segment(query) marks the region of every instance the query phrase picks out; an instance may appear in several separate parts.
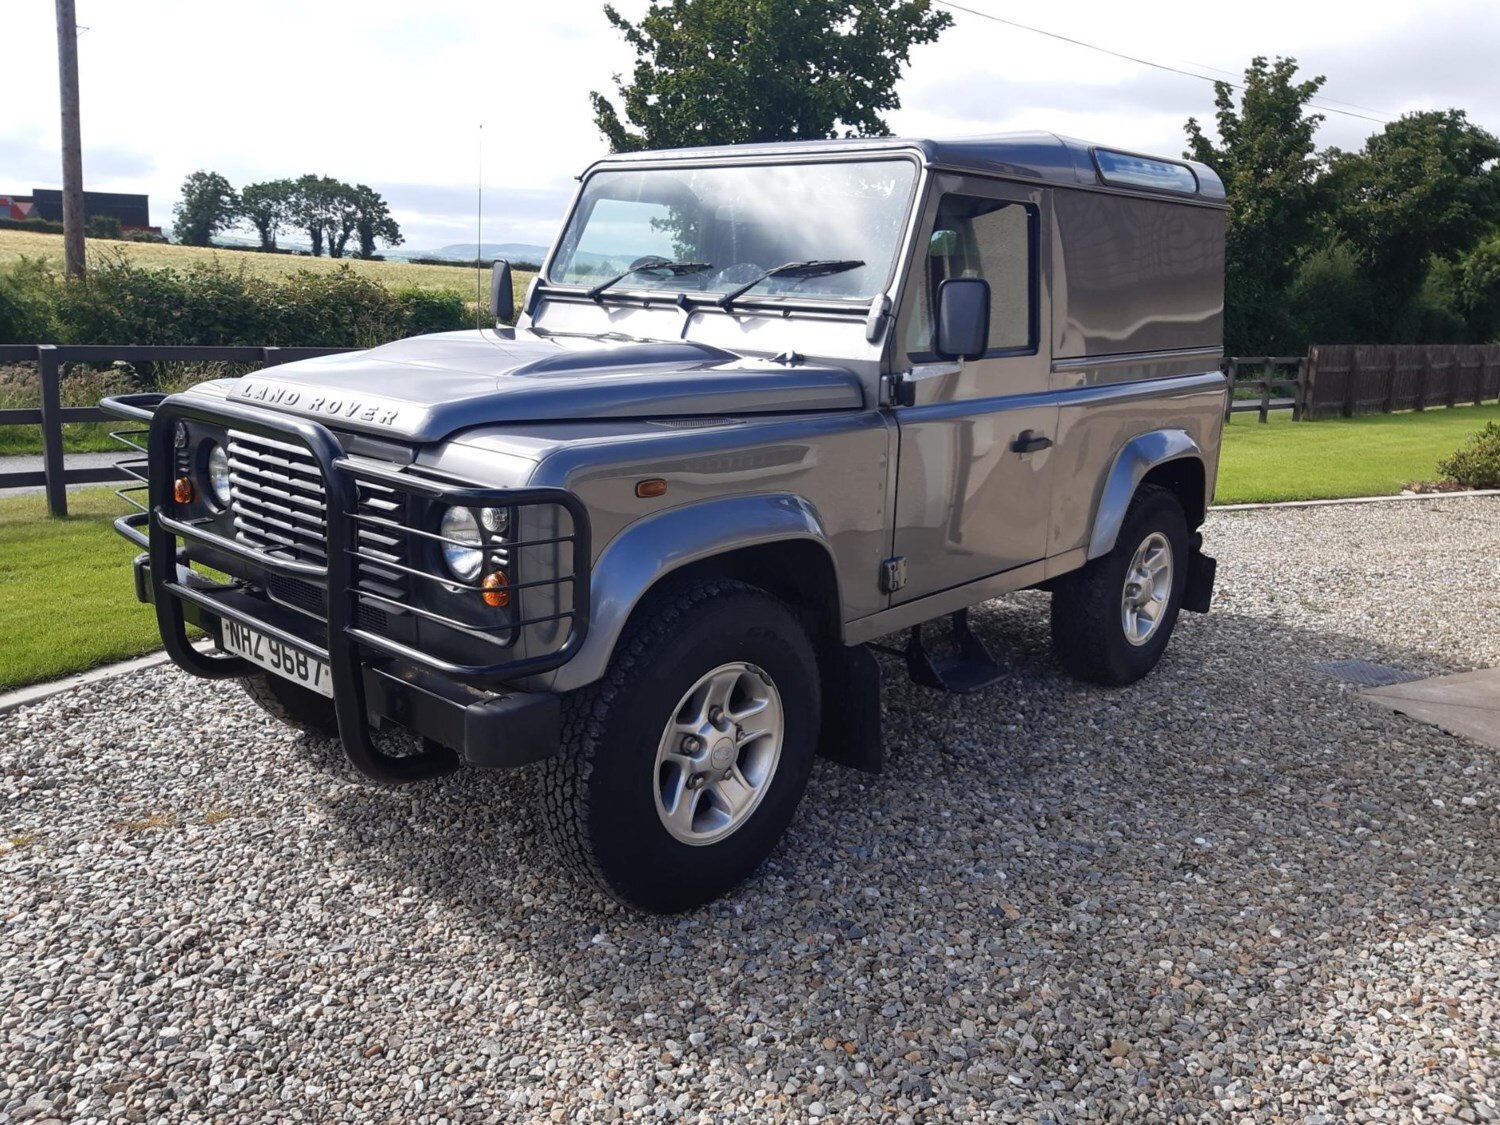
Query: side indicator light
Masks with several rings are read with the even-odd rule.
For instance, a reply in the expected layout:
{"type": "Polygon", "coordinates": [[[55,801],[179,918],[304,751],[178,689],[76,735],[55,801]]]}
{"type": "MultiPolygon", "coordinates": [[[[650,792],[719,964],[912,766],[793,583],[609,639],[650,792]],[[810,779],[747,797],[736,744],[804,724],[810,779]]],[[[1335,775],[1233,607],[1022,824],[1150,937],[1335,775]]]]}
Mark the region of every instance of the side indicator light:
{"type": "Polygon", "coordinates": [[[187,477],[181,477],[174,480],[173,493],[174,501],[178,504],[185,505],[193,502],[195,491],[191,479],[187,477]]]}
{"type": "Polygon", "coordinates": [[[505,573],[500,570],[486,575],[481,584],[483,588],[482,596],[483,600],[488,606],[500,608],[507,607],[510,602],[510,592],[508,588],[508,579],[505,573]]]}
{"type": "Polygon", "coordinates": [[[636,482],[635,493],[638,498],[655,498],[663,495],[667,492],[668,484],[663,478],[651,478],[636,482]]]}

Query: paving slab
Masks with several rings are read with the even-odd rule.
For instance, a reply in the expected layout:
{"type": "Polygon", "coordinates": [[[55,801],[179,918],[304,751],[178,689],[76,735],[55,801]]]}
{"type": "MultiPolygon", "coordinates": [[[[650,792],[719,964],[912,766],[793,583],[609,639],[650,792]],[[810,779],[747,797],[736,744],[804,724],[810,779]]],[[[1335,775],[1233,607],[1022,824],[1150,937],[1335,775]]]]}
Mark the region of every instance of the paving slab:
{"type": "Polygon", "coordinates": [[[1449,675],[1373,688],[1363,693],[1371,702],[1450,732],[1500,750],[1500,667],[1471,672],[1449,675]]]}

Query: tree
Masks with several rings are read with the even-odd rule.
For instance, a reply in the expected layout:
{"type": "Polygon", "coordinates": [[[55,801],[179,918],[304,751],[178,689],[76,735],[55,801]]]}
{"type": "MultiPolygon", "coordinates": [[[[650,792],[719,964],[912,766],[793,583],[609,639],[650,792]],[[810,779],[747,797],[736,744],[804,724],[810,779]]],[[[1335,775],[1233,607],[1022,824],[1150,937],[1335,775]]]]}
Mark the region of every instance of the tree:
{"type": "Polygon", "coordinates": [[[1500,342],[1500,230],[1491,237],[1475,246],[1464,258],[1459,269],[1458,285],[1460,301],[1474,339],[1479,342],[1500,342]]]}
{"type": "Polygon", "coordinates": [[[179,242],[190,245],[208,246],[213,235],[232,226],[239,209],[239,202],[235,190],[226,178],[217,173],[199,170],[186,177],[182,189],[182,198],[174,207],[174,233],[179,242]]]}
{"type": "Polygon", "coordinates": [[[359,242],[358,256],[365,259],[375,256],[375,245],[377,240],[383,241],[392,246],[400,245],[404,240],[398,224],[391,216],[387,205],[378,192],[364,184],[356,184],[352,196],[356,216],[355,229],[359,242]]]}
{"type": "Polygon", "coordinates": [[[340,258],[355,227],[355,212],[352,198],[354,190],[348,185],[331,177],[308,174],[302,176],[295,182],[291,213],[296,224],[307,233],[311,242],[314,256],[322,256],[326,245],[330,257],[340,258]]]}
{"type": "Polygon", "coordinates": [[[259,183],[249,184],[240,193],[239,217],[250,224],[258,233],[263,251],[276,249],[278,232],[294,221],[293,208],[296,195],[296,185],[288,178],[259,183]]]}
{"type": "Polygon", "coordinates": [[[1317,244],[1324,203],[1318,180],[1319,163],[1313,137],[1324,117],[1304,110],[1326,79],[1321,76],[1295,83],[1296,59],[1280,57],[1272,64],[1257,56],[1246,70],[1238,109],[1230,83],[1215,82],[1217,144],[1210,140],[1195,117],[1184,126],[1189,141],[1186,156],[1208,165],[1224,180],[1227,198],[1225,338],[1230,351],[1270,352],[1286,347],[1291,328],[1287,296],[1303,256],[1317,244]]]}
{"type": "Polygon", "coordinates": [[[332,181],[329,191],[329,217],[326,224],[326,232],[329,256],[335,258],[343,258],[349,240],[356,228],[359,214],[353,188],[341,181],[332,181]]]}
{"type": "Polygon", "coordinates": [[[1500,222],[1500,139],[1469,122],[1462,109],[1410,113],[1388,124],[1383,131],[1370,137],[1358,153],[1329,150],[1329,181],[1335,203],[1334,224],[1339,234],[1351,244],[1374,279],[1378,311],[1385,322],[1394,325],[1413,307],[1433,259],[1456,259],[1492,233],[1500,222]]]}
{"type": "Polygon", "coordinates": [[[605,16],[638,54],[629,84],[615,77],[627,127],[613,103],[597,91],[589,95],[598,127],[615,151],[702,145],[889,134],[882,112],[900,107],[894,88],[914,45],[933,42],[953,19],[924,0],[655,0],[639,23],[632,23],[606,3],[605,16]]]}
{"type": "Polygon", "coordinates": [[[313,256],[323,256],[324,236],[327,214],[327,185],[333,182],[328,177],[306,174],[295,180],[293,193],[289,206],[290,220],[309,236],[313,256]]]}

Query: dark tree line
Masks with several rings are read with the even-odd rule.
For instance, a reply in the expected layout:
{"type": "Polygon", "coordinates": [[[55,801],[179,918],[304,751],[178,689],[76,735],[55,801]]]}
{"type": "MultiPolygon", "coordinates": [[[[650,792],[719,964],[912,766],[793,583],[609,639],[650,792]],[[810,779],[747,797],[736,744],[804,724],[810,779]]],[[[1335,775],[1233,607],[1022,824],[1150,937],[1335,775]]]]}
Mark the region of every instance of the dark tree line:
{"type": "Polygon", "coordinates": [[[219,173],[197,171],[184,180],[181,202],[176,205],[174,233],[180,243],[207,246],[214,235],[242,224],[256,230],[263,250],[276,250],[278,235],[295,230],[307,234],[315,256],[346,257],[353,241],[355,257],[368,258],[375,256],[378,241],[392,247],[405,241],[381,194],[364,184],[351,185],[326,176],[311,175],[253,183],[238,191],[219,173]]]}
{"type": "Polygon", "coordinates": [[[1225,349],[1234,354],[1297,353],[1311,343],[1434,343],[1489,342],[1500,338],[1500,142],[1457,109],[1411,113],[1392,121],[1355,151],[1316,148],[1315,135],[1324,117],[1306,110],[1325,79],[1298,80],[1296,60],[1255,58],[1247,70],[1238,104],[1229,84],[1216,84],[1214,137],[1193,118],[1187,122],[1188,156],[1212,166],[1225,181],[1228,203],[1225,349]]]}

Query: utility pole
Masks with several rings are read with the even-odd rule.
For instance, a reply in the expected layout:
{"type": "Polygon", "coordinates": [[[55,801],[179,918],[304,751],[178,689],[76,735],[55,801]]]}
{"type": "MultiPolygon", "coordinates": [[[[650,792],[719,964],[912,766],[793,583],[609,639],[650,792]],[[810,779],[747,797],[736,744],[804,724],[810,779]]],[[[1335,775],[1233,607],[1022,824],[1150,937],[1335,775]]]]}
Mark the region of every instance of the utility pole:
{"type": "Polygon", "coordinates": [[[61,106],[61,143],[63,163],[62,207],[63,211],[65,272],[68,277],[82,277],[85,271],[84,214],[76,18],[74,0],[56,0],[61,106]]]}

